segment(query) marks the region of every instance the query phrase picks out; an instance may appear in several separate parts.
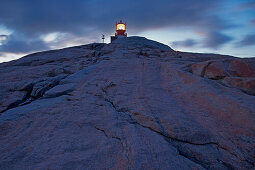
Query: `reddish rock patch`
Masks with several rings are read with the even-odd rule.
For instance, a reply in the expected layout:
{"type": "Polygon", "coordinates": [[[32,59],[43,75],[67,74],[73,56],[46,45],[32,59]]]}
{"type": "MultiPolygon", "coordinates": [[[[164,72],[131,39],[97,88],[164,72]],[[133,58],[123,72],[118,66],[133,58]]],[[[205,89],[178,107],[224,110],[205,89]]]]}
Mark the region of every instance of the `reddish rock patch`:
{"type": "Polygon", "coordinates": [[[210,64],[209,64],[205,71],[205,76],[211,79],[221,79],[227,76],[228,76],[228,75],[225,70],[224,65],[222,62],[214,62],[210,64]]]}
{"type": "Polygon", "coordinates": [[[202,63],[193,64],[191,67],[192,73],[199,76],[203,77],[204,75],[205,68],[207,67],[209,63],[207,62],[200,62],[202,63]]]}
{"type": "Polygon", "coordinates": [[[233,87],[239,88],[240,89],[250,94],[255,95],[255,78],[249,78],[233,77],[227,77],[224,79],[224,83],[225,82],[229,85],[233,87]]]}
{"type": "Polygon", "coordinates": [[[248,61],[243,59],[234,59],[234,60],[230,62],[229,67],[228,69],[231,74],[236,77],[255,77],[255,68],[254,63],[248,61]]]}

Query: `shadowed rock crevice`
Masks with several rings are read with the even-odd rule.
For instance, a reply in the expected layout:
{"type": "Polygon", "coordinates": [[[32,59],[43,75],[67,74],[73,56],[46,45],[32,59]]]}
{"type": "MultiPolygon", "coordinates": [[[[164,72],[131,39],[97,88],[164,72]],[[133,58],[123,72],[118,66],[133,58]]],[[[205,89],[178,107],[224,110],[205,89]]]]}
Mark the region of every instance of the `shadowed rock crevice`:
{"type": "MultiPolygon", "coordinates": [[[[70,72],[65,69],[63,69],[65,74],[60,76],[57,76],[55,72],[50,71],[52,72],[46,74],[51,78],[47,80],[48,79],[39,80],[38,82],[34,82],[29,84],[25,87],[18,91],[24,91],[25,93],[24,97],[14,102],[9,104],[6,109],[3,109],[0,113],[3,113],[11,109],[29,104],[34,101],[43,97],[48,98],[53,98],[58,97],[63,95],[67,95],[74,90],[71,89],[66,91],[61,91],[53,95],[50,95],[44,96],[45,93],[51,89],[59,85],[60,81],[64,80],[67,77],[74,74],[76,72],[70,72]]],[[[95,52],[91,53],[86,57],[90,58],[87,60],[93,65],[98,63],[102,60],[104,60],[105,59],[100,59],[98,58],[104,54],[105,53],[98,51],[93,51],[95,52]]],[[[105,46],[102,44],[93,44],[90,46],[86,48],[96,49],[100,50],[105,46]]],[[[42,63],[42,65],[45,64],[52,63],[53,61],[50,62],[42,63]]],[[[91,65],[87,65],[88,68],[91,65]]],[[[22,64],[19,66],[23,66],[22,64]]]]}
{"type": "Polygon", "coordinates": [[[104,135],[108,138],[116,139],[122,143],[121,140],[121,138],[115,136],[111,136],[107,134],[105,130],[95,126],[95,130],[96,129],[99,131],[103,132],[104,135]]]}
{"type": "Polygon", "coordinates": [[[3,113],[9,110],[17,107],[22,106],[29,104],[34,101],[40,98],[49,90],[53,88],[58,85],[60,81],[67,77],[68,76],[65,76],[55,80],[49,81],[40,81],[35,83],[31,83],[27,85],[27,86],[20,90],[20,91],[24,91],[25,93],[24,97],[20,100],[18,100],[15,102],[10,104],[5,110],[1,111],[1,113],[3,113]]]}
{"type": "Polygon", "coordinates": [[[108,93],[108,89],[116,86],[117,85],[111,82],[110,84],[102,88],[102,90],[106,95],[108,93]]]}
{"type": "MultiPolygon", "coordinates": [[[[20,91],[24,91],[25,93],[24,97],[22,99],[18,100],[13,103],[10,104],[7,108],[0,112],[0,113],[4,113],[6,111],[10,109],[12,109],[19,106],[23,104],[25,104],[26,101],[30,99],[32,90],[33,90],[33,86],[35,85],[32,84],[30,84],[23,89],[20,91]]],[[[33,101],[29,101],[29,102],[26,103],[28,104],[33,101]]]]}
{"type": "Polygon", "coordinates": [[[204,165],[204,163],[200,161],[195,158],[193,158],[188,155],[184,154],[181,150],[177,149],[180,156],[181,156],[195,163],[196,164],[197,164],[202,167],[206,169],[208,169],[208,166],[204,165]]]}

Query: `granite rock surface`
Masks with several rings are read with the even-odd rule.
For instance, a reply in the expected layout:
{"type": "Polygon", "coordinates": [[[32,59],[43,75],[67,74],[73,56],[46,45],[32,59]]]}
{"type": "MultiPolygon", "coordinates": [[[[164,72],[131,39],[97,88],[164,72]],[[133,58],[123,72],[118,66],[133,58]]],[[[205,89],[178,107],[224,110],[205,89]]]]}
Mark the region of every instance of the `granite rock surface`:
{"type": "Polygon", "coordinates": [[[253,169],[255,161],[255,58],[243,59],[224,55],[175,52],[166,45],[140,37],[121,38],[109,44],[91,44],[63,49],[37,53],[26,56],[18,60],[0,64],[0,169],[147,169],[253,169]]]}

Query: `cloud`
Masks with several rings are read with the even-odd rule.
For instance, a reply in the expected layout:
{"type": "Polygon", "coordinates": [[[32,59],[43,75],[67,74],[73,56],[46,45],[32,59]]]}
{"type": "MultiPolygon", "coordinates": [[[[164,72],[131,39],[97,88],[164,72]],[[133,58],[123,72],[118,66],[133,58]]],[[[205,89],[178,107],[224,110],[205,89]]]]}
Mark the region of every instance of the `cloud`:
{"type": "Polygon", "coordinates": [[[210,32],[206,34],[203,42],[204,46],[205,47],[213,49],[217,49],[221,46],[227,43],[228,42],[233,40],[233,38],[224,34],[223,34],[219,32],[210,32]]]}
{"type": "Polygon", "coordinates": [[[199,45],[208,48],[213,49],[217,49],[226,43],[227,43],[232,40],[233,40],[233,38],[229,36],[223,34],[219,32],[200,32],[196,34],[198,34],[205,38],[199,41],[197,40],[192,39],[188,39],[181,41],[176,41],[172,42],[172,45],[178,47],[193,47],[199,45]]]}
{"type": "Polygon", "coordinates": [[[255,45],[255,34],[249,34],[251,35],[246,35],[241,41],[236,44],[236,46],[240,46],[241,47],[255,45]]]}
{"type": "Polygon", "coordinates": [[[254,9],[253,10],[255,9],[255,2],[253,1],[249,1],[251,2],[245,2],[241,4],[238,8],[240,10],[254,9]]]}
{"type": "Polygon", "coordinates": [[[7,53],[1,53],[0,51],[0,63],[5,62],[12,60],[18,59],[19,58],[25,55],[26,54],[21,54],[7,53]]]}
{"type": "Polygon", "coordinates": [[[255,20],[254,18],[251,22],[255,27],[255,20]]]}
{"type": "MultiPolygon", "coordinates": [[[[76,1],[62,0],[27,1],[13,0],[2,0],[0,7],[0,22],[6,27],[16,32],[24,34],[22,38],[17,37],[18,33],[14,36],[17,38],[8,40],[5,45],[1,47],[2,51],[25,51],[46,49],[50,45],[38,38],[56,32],[70,35],[79,39],[80,37],[92,39],[98,38],[102,33],[110,35],[114,29],[114,23],[121,19],[127,22],[129,31],[137,33],[148,30],[172,27],[189,27],[191,30],[204,32],[210,35],[215,32],[219,32],[225,29],[234,27],[215,14],[222,0],[196,0],[196,2],[188,0],[162,0],[158,1],[152,0],[142,0],[136,1],[134,0],[119,2],[119,0],[110,0],[106,1],[102,0],[74,0],[76,1]]],[[[222,35],[218,35],[217,41],[211,41],[205,42],[209,46],[218,47],[227,41],[227,37],[222,35]],[[218,41],[220,44],[213,43],[218,41]]],[[[74,38],[68,41],[76,41],[74,38]]]]}
{"type": "Polygon", "coordinates": [[[185,39],[187,40],[180,41],[176,41],[172,42],[172,45],[178,47],[195,47],[193,46],[197,45],[198,42],[192,39],[185,39]]]}
{"type": "Polygon", "coordinates": [[[25,37],[23,37],[20,35],[13,34],[13,35],[8,36],[2,43],[0,46],[0,52],[19,53],[24,53],[37,51],[49,49],[49,48],[44,42],[39,39],[32,39],[25,37]]]}
{"type": "Polygon", "coordinates": [[[0,8],[0,21],[8,27],[21,32],[32,34],[56,32],[66,32],[79,34],[83,34],[92,29],[96,29],[102,31],[112,31],[113,23],[121,18],[129,22],[132,29],[141,30],[153,28],[160,28],[163,26],[180,26],[195,25],[210,28],[221,28],[226,26],[227,24],[217,17],[213,16],[206,16],[217,7],[219,0],[212,1],[210,0],[197,0],[196,3],[186,0],[181,0],[177,1],[173,0],[162,0],[159,2],[152,0],[128,1],[124,1],[119,4],[119,0],[111,0],[107,1],[99,0],[92,0],[88,1],[80,0],[71,1],[67,0],[57,0],[53,1],[49,0],[39,1],[25,1],[21,2],[20,0],[2,0],[0,8]]]}

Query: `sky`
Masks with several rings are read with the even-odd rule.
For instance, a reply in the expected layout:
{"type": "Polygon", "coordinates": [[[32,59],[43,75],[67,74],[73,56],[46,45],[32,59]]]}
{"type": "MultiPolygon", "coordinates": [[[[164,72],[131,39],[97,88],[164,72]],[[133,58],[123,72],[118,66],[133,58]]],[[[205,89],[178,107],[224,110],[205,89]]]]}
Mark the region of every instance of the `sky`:
{"type": "Polygon", "coordinates": [[[209,53],[227,54],[239,57],[255,57],[255,0],[149,0],[127,0],[123,1],[117,0],[0,0],[0,62],[13,60],[34,52],[60,48],[97,42],[102,42],[101,35],[105,34],[107,43],[109,43],[111,35],[114,35],[116,22],[122,20],[127,23],[127,30],[128,36],[143,36],[147,38],[155,40],[168,45],[174,49],[181,51],[209,53]]]}

